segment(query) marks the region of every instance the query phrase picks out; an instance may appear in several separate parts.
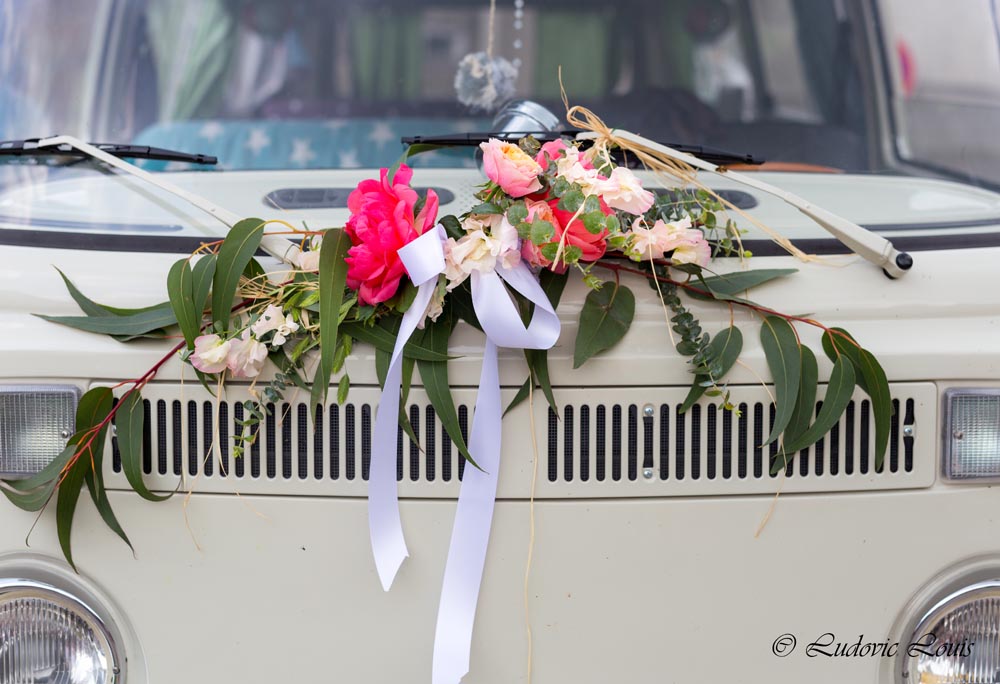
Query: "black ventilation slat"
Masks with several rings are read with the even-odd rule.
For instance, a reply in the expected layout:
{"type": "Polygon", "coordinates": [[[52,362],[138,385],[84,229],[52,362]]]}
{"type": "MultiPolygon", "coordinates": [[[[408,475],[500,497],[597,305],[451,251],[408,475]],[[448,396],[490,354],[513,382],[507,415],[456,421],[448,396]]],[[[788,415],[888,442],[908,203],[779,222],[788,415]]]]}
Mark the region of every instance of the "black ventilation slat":
{"type": "Polygon", "coordinates": [[[180,476],[183,469],[183,436],[182,405],[179,400],[173,400],[171,408],[172,417],[171,422],[173,449],[173,475],[180,476]]]}
{"type": "Polygon", "coordinates": [[[644,471],[650,470],[655,467],[654,452],[655,417],[655,412],[651,411],[646,415],[647,411],[644,406],[642,419],[643,427],[643,452],[642,467],[644,471]]]}
{"type": "Polygon", "coordinates": [[[853,400],[849,402],[845,412],[845,431],[842,450],[843,458],[843,472],[848,475],[854,474],[854,440],[856,403],[853,400]]]}
{"type": "Polygon", "coordinates": [[[703,428],[702,419],[702,406],[696,403],[690,410],[691,417],[690,436],[689,440],[691,457],[690,462],[690,475],[691,479],[696,480],[700,478],[701,474],[701,461],[700,456],[702,433],[703,428]]]}
{"type": "MultiPolygon", "coordinates": [[[[904,468],[906,472],[911,472],[913,468],[914,450],[914,436],[904,436],[903,440],[904,448],[904,468]]],[[[904,417],[904,425],[913,425],[915,420],[914,415],[915,407],[915,403],[913,399],[908,399],[906,403],[906,411],[904,417]]]]}
{"type": "Polygon", "coordinates": [[[148,475],[152,473],[152,436],[151,413],[151,402],[148,400],[143,400],[144,423],[143,427],[142,444],[142,452],[143,472],[148,475]]]}
{"type": "MultiPolygon", "coordinates": [[[[242,404],[237,402],[233,405],[234,423],[234,436],[238,436],[242,434],[246,428],[239,423],[244,419],[244,408],[242,404]]],[[[245,476],[246,462],[249,456],[245,447],[242,456],[235,457],[233,471],[236,477],[241,478],[245,476]]]]}
{"type": "Polygon", "coordinates": [[[871,409],[869,400],[865,399],[861,404],[860,418],[859,471],[863,474],[868,474],[870,465],[874,471],[874,459],[872,456],[870,464],[870,446],[869,442],[870,434],[871,409]]]}
{"type": "MultiPolygon", "coordinates": [[[[765,471],[771,472],[772,465],[775,461],[778,453],[778,444],[780,440],[777,439],[772,441],[768,448],[765,466],[765,471]]],[[[776,419],[776,408],[773,403],[768,405],[768,414],[767,433],[769,436],[773,429],[776,419]]],[[[772,477],[776,477],[779,471],[773,474],[772,477]]]]}
{"type": "Polygon", "coordinates": [[[340,442],[339,438],[341,429],[340,414],[341,407],[335,403],[329,406],[328,418],[329,417],[328,437],[327,442],[329,446],[329,475],[330,479],[335,480],[339,479],[341,474],[340,467],[341,458],[340,449],[340,442]]]}
{"type": "MultiPolygon", "coordinates": [[[[459,405],[458,410],[460,431],[462,438],[467,446],[469,442],[468,431],[468,422],[469,412],[468,407],[464,405],[459,405]]],[[[461,482],[463,478],[466,465],[466,459],[460,452],[457,456],[458,460],[458,478],[461,482]]]]}
{"type": "Polygon", "coordinates": [[[314,479],[321,480],[324,476],[324,469],[325,463],[323,446],[325,442],[324,438],[325,412],[324,407],[320,405],[316,405],[314,411],[313,419],[314,423],[313,434],[313,461],[314,479]]]}
{"type": "Polygon", "coordinates": [[[278,420],[280,432],[281,456],[280,460],[282,478],[286,480],[291,479],[293,475],[293,461],[297,457],[293,452],[293,434],[295,427],[292,417],[291,406],[286,403],[282,403],[280,407],[280,412],[278,420]]]}
{"type": "Polygon", "coordinates": [[[195,477],[199,471],[198,429],[198,419],[197,402],[193,401],[189,401],[187,405],[187,427],[188,449],[188,474],[195,477]]]}
{"type": "Polygon", "coordinates": [[[579,479],[585,482],[590,479],[590,406],[586,404],[579,406],[580,437],[579,479]]]}
{"type": "Polygon", "coordinates": [[[396,469],[396,476],[397,482],[402,481],[404,472],[404,433],[402,427],[398,425],[398,421],[397,420],[396,431],[396,457],[395,461],[396,469]]]}
{"type": "Polygon", "coordinates": [[[267,404],[266,417],[265,423],[266,429],[266,439],[264,452],[266,477],[272,479],[277,476],[277,452],[278,448],[277,421],[274,404],[267,404]]]}
{"type": "Polygon", "coordinates": [[[574,478],[574,460],[575,456],[574,439],[576,433],[574,415],[574,407],[567,404],[564,407],[564,413],[562,426],[563,442],[564,449],[563,460],[564,471],[563,476],[566,481],[572,481],[574,478]]]}
{"type": "Polygon", "coordinates": [[[425,476],[428,481],[434,481],[436,477],[436,458],[437,454],[436,447],[436,415],[432,405],[425,406],[425,442],[424,446],[425,454],[425,476]]]}
{"type": "Polygon", "coordinates": [[[167,421],[167,406],[165,400],[161,399],[157,401],[157,470],[159,474],[164,475],[167,473],[168,462],[167,445],[167,440],[168,432],[165,428],[167,421]]]}
{"type": "Polygon", "coordinates": [[[213,447],[214,441],[213,402],[206,401],[202,403],[202,422],[201,426],[204,451],[202,455],[202,471],[205,476],[212,476],[214,471],[214,452],[213,447]]]}
{"type": "Polygon", "coordinates": [[[251,477],[258,478],[261,476],[261,442],[264,437],[263,431],[265,427],[259,423],[255,423],[251,428],[249,436],[251,440],[250,455],[250,465],[251,477]]]}
{"type": "Polygon", "coordinates": [[[219,472],[220,476],[227,476],[230,471],[229,457],[230,453],[229,420],[229,402],[219,402],[219,451],[220,457],[219,472]]]}
{"type": "MultiPolygon", "coordinates": [[[[824,436],[817,441],[813,446],[814,460],[814,472],[816,476],[822,476],[824,472],[825,462],[825,445],[826,437],[824,436]]],[[[821,401],[816,404],[815,410],[817,416],[822,407],[821,401]]]]}
{"type": "Polygon", "coordinates": [[[447,431],[442,426],[441,433],[441,446],[440,450],[441,458],[441,477],[443,481],[448,482],[452,480],[453,464],[455,456],[461,457],[462,456],[452,453],[456,451],[453,447],[452,441],[447,431]]]}
{"type": "Polygon", "coordinates": [[[733,432],[733,411],[721,407],[722,417],[722,447],[721,451],[722,469],[722,477],[728,479],[732,477],[732,454],[733,432]]]}
{"type": "MultiPolygon", "coordinates": [[[[417,482],[420,478],[420,460],[421,456],[419,444],[407,437],[409,444],[409,474],[411,481],[417,482]]],[[[416,405],[411,405],[409,409],[409,417],[412,429],[415,435],[420,435],[420,408],[416,405]]]]}
{"type": "Polygon", "coordinates": [[[661,404],[659,415],[659,428],[660,432],[659,451],[659,476],[661,480],[665,480],[669,479],[670,465],[669,439],[670,431],[670,410],[668,404],[661,404]]]}
{"type": "Polygon", "coordinates": [[[764,409],[762,403],[755,403],[753,409],[753,477],[758,479],[762,477],[763,471],[763,452],[762,445],[765,438],[764,425],[764,409]]]}
{"type": "Polygon", "coordinates": [[[372,410],[370,404],[363,404],[360,411],[361,415],[361,476],[363,480],[368,481],[370,474],[371,450],[372,416],[372,410]]]}
{"type": "Polygon", "coordinates": [[[628,408],[628,427],[627,458],[627,476],[630,481],[634,481],[637,479],[638,459],[638,406],[632,403],[628,408]]]}
{"type": "Polygon", "coordinates": [[[606,409],[605,405],[598,405],[596,409],[596,420],[595,431],[596,435],[595,456],[595,476],[598,481],[604,481],[606,477],[606,409]]]}
{"type": "Polygon", "coordinates": [[[751,418],[749,411],[749,407],[747,403],[740,403],[738,407],[739,413],[737,435],[737,476],[741,479],[746,478],[748,473],[748,425],[751,418]]]}
{"type": "Polygon", "coordinates": [[[686,439],[686,421],[691,409],[687,412],[683,413],[675,410],[675,476],[677,480],[684,480],[686,473],[685,455],[686,439]]]}
{"type": "Polygon", "coordinates": [[[893,409],[890,424],[890,434],[887,463],[890,472],[896,473],[899,467],[900,413],[900,403],[898,399],[892,399],[892,405],[893,409]]]}
{"type": "Polygon", "coordinates": [[[836,476],[840,471],[840,454],[841,450],[840,435],[840,421],[834,424],[824,440],[829,445],[827,457],[829,468],[829,475],[836,476]]]}
{"type": "MultiPolygon", "coordinates": [[[[112,471],[118,473],[122,471],[121,455],[117,440],[114,431],[112,431],[111,443],[112,455],[112,471]]],[[[113,407],[119,403],[119,400],[116,396],[113,400],[113,407]]],[[[116,423],[116,417],[112,419],[113,427],[116,423]]]]}
{"type": "Polygon", "coordinates": [[[611,473],[613,481],[620,481],[622,473],[622,408],[619,404],[612,407],[612,440],[611,449],[612,453],[611,464],[611,473]]]}
{"type": "Polygon", "coordinates": [[[707,459],[706,468],[706,475],[707,479],[712,480],[716,478],[716,458],[718,446],[717,441],[717,433],[718,409],[716,404],[710,404],[705,408],[706,414],[707,447],[706,454],[707,459]]]}
{"type": "Polygon", "coordinates": [[[356,406],[353,404],[347,404],[344,408],[344,423],[345,437],[344,460],[344,471],[346,479],[353,481],[356,476],[356,453],[357,449],[356,418],[356,406]]]}
{"type": "Polygon", "coordinates": [[[299,403],[296,408],[297,436],[297,452],[298,478],[304,480],[308,478],[308,449],[310,437],[309,424],[309,410],[307,405],[303,403],[299,403]]]}

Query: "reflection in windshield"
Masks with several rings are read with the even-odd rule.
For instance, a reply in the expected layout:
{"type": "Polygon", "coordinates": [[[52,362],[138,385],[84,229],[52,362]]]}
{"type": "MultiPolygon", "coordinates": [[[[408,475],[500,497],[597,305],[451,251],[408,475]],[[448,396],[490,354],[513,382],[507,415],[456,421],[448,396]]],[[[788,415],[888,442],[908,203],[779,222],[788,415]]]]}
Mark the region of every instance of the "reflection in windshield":
{"type": "MultiPolygon", "coordinates": [[[[400,151],[399,137],[489,130],[493,110],[464,106],[456,95],[456,74],[463,57],[492,48],[512,69],[514,97],[532,99],[562,113],[558,68],[571,103],[589,106],[611,124],[663,141],[712,146],[810,170],[880,171],[886,168],[873,95],[866,83],[871,73],[859,3],[821,0],[500,0],[491,25],[487,1],[405,0],[75,0],[71,5],[57,0],[0,1],[0,139],[67,133],[89,140],[135,143],[218,155],[223,169],[369,168],[393,163],[400,151]]],[[[467,150],[437,152],[418,159],[419,164],[446,167],[473,165],[472,156],[467,150]]],[[[180,168],[171,162],[143,161],[147,169],[180,168]]]]}

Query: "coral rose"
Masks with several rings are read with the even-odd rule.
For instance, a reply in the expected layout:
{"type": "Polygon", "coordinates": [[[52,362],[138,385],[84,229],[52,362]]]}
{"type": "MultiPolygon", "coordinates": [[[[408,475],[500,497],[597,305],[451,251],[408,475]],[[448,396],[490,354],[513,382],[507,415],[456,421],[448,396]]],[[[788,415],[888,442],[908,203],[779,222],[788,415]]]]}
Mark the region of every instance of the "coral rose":
{"type": "MultiPolygon", "coordinates": [[[[607,246],[606,241],[608,234],[607,229],[595,235],[587,230],[582,221],[578,218],[570,222],[576,212],[563,211],[557,207],[559,199],[552,199],[545,202],[527,201],[529,215],[527,221],[542,220],[550,221],[555,229],[555,235],[549,244],[558,243],[562,240],[563,232],[567,233],[564,245],[578,247],[582,250],[581,261],[595,261],[604,255],[607,246]]],[[[551,262],[542,255],[541,246],[537,246],[525,239],[522,244],[522,257],[531,265],[550,266],[551,262]]],[[[606,216],[614,212],[601,201],[601,210],[606,216]]],[[[560,272],[565,270],[565,264],[560,264],[552,269],[560,272]]]]}
{"type": "Polygon", "coordinates": [[[497,184],[506,193],[512,197],[519,198],[539,191],[543,187],[537,177],[543,169],[539,164],[516,145],[496,139],[492,139],[479,145],[483,152],[483,168],[488,178],[497,184]]]}
{"type": "Polygon", "coordinates": [[[428,190],[426,202],[419,214],[414,218],[414,209],[418,199],[417,194],[409,185],[413,170],[401,164],[391,184],[388,179],[388,169],[382,168],[380,180],[365,180],[348,196],[348,207],[352,215],[345,226],[354,246],[349,249],[346,261],[348,265],[347,286],[357,291],[360,304],[373,305],[388,300],[397,292],[401,278],[407,272],[396,252],[435,224],[439,198],[433,190],[428,190]]]}

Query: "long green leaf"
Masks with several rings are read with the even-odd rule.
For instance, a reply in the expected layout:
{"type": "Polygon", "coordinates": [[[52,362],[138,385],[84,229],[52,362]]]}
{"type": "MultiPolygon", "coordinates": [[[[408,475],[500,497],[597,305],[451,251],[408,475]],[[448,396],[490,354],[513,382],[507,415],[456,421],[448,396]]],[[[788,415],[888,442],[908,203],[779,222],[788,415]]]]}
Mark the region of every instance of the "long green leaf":
{"type": "MultiPolygon", "coordinates": [[[[718,298],[724,298],[733,297],[741,293],[775,279],[795,273],[798,269],[760,269],[756,270],[742,271],[700,279],[700,284],[709,289],[718,298]]],[[[704,300],[714,299],[696,292],[688,291],[689,295],[694,298],[704,300]]]]}
{"type": "Polygon", "coordinates": [[[187,258],[183,258],[174,263],[168,274],[167,283],[168,296],[172,309],[185,340],[188,349],[194,349],[194,340],[200,334],[201,312],[196,309],[193,293],[193,274],[187,258]]]}
{"type": "Polygon", "coordinates": [[[86,473],[90,466],[89,461],[78,459],[69,470],[58,487],[57,493],[56,510],[57,533],[60,546],[66,560],[73,569],[77,570],[72,556],[71,539],[72,526],[76,508],[82,489],[86,473]]]}
{"type": "Polygon", "coordinates": [[[856,378],[853,366],[847,358],[843,357],[835,362],[823,401],[815,423],[795,439],[785,444],[786,451],[793,453],[809,447],[827,434],[837,422],[846,409],[853,393],[856,378]]]}
{"type": "Polygon", "coordinates": [[[92,500],[106,525],[130,547],[134,554],[134,548],[115,514],[108,498],[103,476],[103,448],[94,453],[94,468],[85,470],[85,480],[91,495],[92,500]]]}
{"type": "MultiPolygon", "coordinates": [[[[741,332],[736,326],[731,326],[710,341],[709,346],[713,357],[718,360],[719,370],[714,380],[717,384],[726,375],[735,363],[741,353],[743,345],[743,337],[741,332]]],[[[690,409],[701,397],[708,388],[703,383],[713,380],[708,375],[696,374],[695,379],[689,391],[678,412],[683,413],[690,409]]]]}
{"type": "Polygon", "coordinates": [[[57,268],[58,272],[62,278],[72,298],[88,316],[128,316],[153,310],[162,307],[163,303],[137,308],[124,308],[114,307],[98,303],[86,297],[64,273],[57,268]]]}
{"type": "MultiPolygon", "coordinates": [[[[818,384],[818,364],[814,353],[807,346],[800,346],[801,364],[798,397],[791,417],[784,433],[783,444],[794,440],[808,428],[815,412],[815,407],[818,384]]],[[[792,454],[786,447],[786,453],[792,454]]]]}
{"type": "Polygon", "coordinates": [[[345,260],[351,244],[350,238],[344,230],[332,229],[325,232],[320,251],[319,272],[320,314],[320,364],[318,374],[312,389],[312,406],[325,403],[333,369],[335,352],[339,337],[339,319],[341,306],[343,302],[348,265],[345,260]]]}
{"type": "Polygon", "coordinates": [[[868,394],[872,403],[872,411],[875,423],[875,466],[877,470],[882,468],[889,441],[893,408],[891,395],[886,373],[872,353],[860,347],[849,333],[841,328],[832,328],[835,333],[825,332],[822,339],[824,350],[831,359],[835,361],[842,355],[846,356],[854,366],[857,385],[868,394]]]}
{"type": "Polygon", "coordinates": [[[785,319],[775,316],[766,316],[762,324],[760,336],[766,359],[773,378],[775,393],[776,412],[774,425],[765,443],[769,444],[778,438],[789,424],[798,395],[801,364],[799,345],[793,328],[785,319]]]}
{"type": "Polygon", "coordinates": [[[124,316],[111,315],[105,316],[53,316],[38,314],[33,314],[44,320],[89,332],[113,335],[140,336],[176,324],[177,320],[169,303],[164,303],[155,307],[142,312],[124,316]]]}
{"type": "MultiPolygon", "coordinates": [[[[380,326],[368,326],[359,322],[351,321],[340,324],[340,330],[348,334],[356,340],[368,343],[381,350],[391,352],[395,343],[395,336],[380,326]]],[[[452,357],[418,345],[411,340],[404,348],[404,355],[419,361],[446,361],[452,357]]]]}
{"type": "Polygon", "coordinates": [[[257,218],[249,218],[240,221],[230,230],[219,250],[212,286],[212,314],[213,322],[219,324],[224,328],[228,327],[232,307],[241,274],[248,265],[259,246],[264,230],[264,221],[257,218]]]}
{"type": "Polygon", "coordinates": [[[65,447],[56,458],[51,461],[39,472],[28,478],[17,480],[4,480],[7,486],[0,489],[14,505],[23,510],[35,512],[42,509],[49,501],[59,480],[60,475],[63,469],[76,452],[76,443],[65,447]]]}
{"type": "Polygon", "coordinates": [[[192,293],[195,309],[199,314],[199,321],[207,305],[216,267],[217,259],[216,254],[202,256],[192,267],[192,293]]]}
{"type": "Polygon", "coordinates": [[[591,292],[587,296],[581,311],[574,351],[574,368],[579,368],[586,360],[618,343],[628,330],[634,317],[635,305],[634,295],[628,287],[616,283],[591,292]]]}
{"type": "Polygon", "coordinates": [[[531,389],[531,383],[533,382],[533,378],[529,371],[529,376],[521,386],[515,396],[505,409],[503,415],[504,417],[514,408],[528,399],[531,389]]]}
{"type": "Polygon", "coordinates": [[[149,490],[144,483],[142,467],[142,445],[144,426],[144,409],[142,399],[138,391],[134,391],[122,399],[116,413],[115,420],[117,431],[117,441],[123,470],[130,485],[139,496],[150,501],[164,501],[173,494],[158,495],[149,490]]]}
{"type": "MultiPolygon", "coordinates": [[[[451,392],[448,376],[447,361],[432,361],[417,358],[417,365],[423,385],[438,418],[447,432],[452,442],[463,456],[476,467],[479,467],[473,459],[462,435],[458,415],[451,392]]],[[[423,340],[427,346],[441,356],[447,357],[448,342],[452,328],[451,315],[447,310],[438,320],[427,324],[424,331],[423,340]]]]}

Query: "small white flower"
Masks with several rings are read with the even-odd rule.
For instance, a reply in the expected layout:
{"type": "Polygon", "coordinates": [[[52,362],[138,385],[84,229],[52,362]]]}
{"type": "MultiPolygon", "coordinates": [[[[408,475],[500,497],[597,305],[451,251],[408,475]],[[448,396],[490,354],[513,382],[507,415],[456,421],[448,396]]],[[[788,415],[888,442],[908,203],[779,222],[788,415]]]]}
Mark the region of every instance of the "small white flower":
{"type": "Polygon", "coordinates": [[[256,338],[262,338],[266,333],[274,331],[274,336],[272,340],[272,346],[277,347],[285,343],[290,335],[298,330],[299,326],[290,315],[284,315],[282,309],[271,303],[251,327],[252,332],[256,338]]]}

